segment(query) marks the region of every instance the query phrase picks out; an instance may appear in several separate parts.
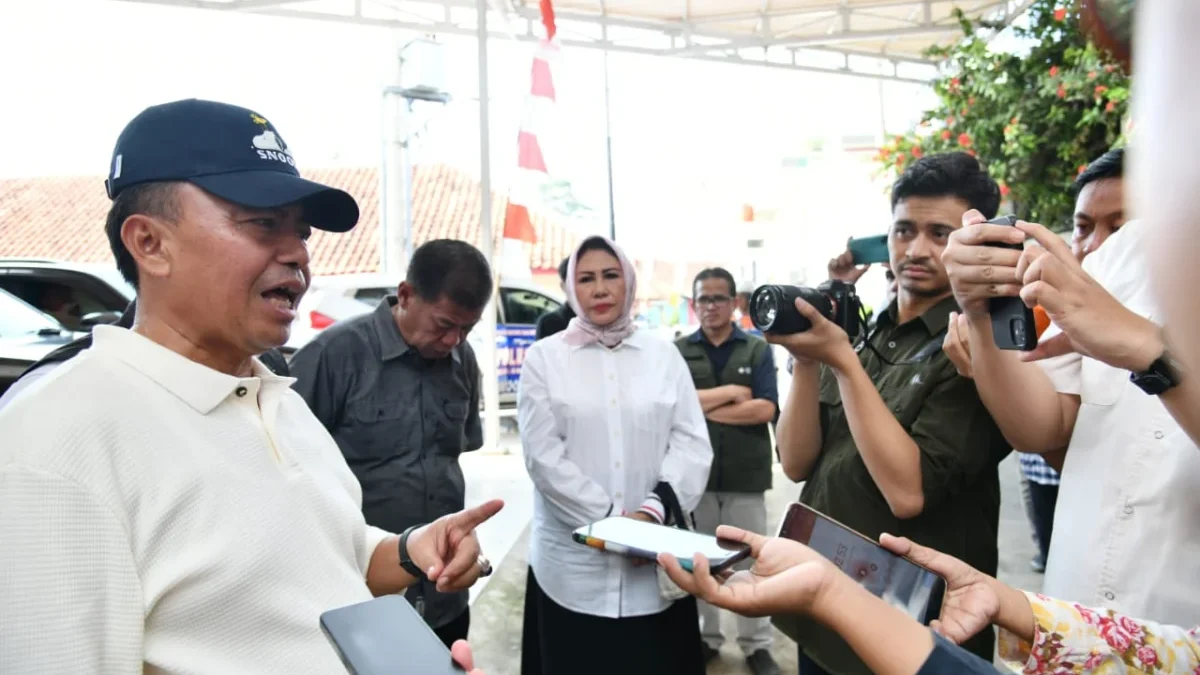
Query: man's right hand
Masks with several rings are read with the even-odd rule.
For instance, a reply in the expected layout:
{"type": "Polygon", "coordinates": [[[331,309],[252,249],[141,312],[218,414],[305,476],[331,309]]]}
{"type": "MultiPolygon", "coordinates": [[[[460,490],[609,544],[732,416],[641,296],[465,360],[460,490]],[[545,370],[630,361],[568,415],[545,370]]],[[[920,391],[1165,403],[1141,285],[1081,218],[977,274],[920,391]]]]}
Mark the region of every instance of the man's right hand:
{"type": "Polygon", "coordinates": [[[852,253],[848,248],[844,252],[829,261],[827,265],[827,270],[829,279],[842,281],[848,283],[856,283],[869,269],[871,265],[855,266],[852,253]]]}
{"type": "Polygon", "coordinates": [[[980,318],[988,315],[988,299],[996,297],[1019,297],[1021,284],[1017,274],[1017,266],[1023,251],[987,245],[996,243],[1021,244],[1027,235],[1016,227],[987,224],[983,215],[978,210],[969,210],[963,216],[963,227],[952,233],[941,258],[957,302],[969,318],[980,318]]]}
{"type": "Polygon", "coordinates": [[[946,336],[943,343],[943,351],[954,365],[960,375],[969,379],[973,379],[969,338],[969,323],[965,315],[955,312],[951,312],[946,336]]]}

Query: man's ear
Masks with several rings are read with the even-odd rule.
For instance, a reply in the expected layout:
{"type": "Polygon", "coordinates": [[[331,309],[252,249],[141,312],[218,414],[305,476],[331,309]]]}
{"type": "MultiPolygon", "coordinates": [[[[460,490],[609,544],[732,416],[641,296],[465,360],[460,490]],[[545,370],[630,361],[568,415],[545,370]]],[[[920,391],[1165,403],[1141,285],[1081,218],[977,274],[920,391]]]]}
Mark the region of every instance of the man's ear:
{"type": "Polygon", "coordinates": [[[415,294],[411,285],[406,281],[401,281],[397,289],[397,295],[399,307],[403,310],[407,310],[409,307],[415,294]]]}
{"type": "Polygon", "coordinates": [[[141,276],[165,278],[172,272],[172,253],[176,246],[176,233],[175,228],[161,220],[144,214],[135,214],[126,219],[121,227],[121,240],[134,260],[141,276]]]}

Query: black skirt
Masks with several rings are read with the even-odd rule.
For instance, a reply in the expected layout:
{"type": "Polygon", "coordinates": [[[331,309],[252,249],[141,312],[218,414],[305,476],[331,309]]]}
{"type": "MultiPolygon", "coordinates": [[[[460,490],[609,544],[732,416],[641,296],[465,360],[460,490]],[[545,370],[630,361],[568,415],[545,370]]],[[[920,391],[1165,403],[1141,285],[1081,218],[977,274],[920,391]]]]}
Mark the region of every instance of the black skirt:
{"type": "Polygon", "coordinates": [[[578,613],[558,605],[541,590],[530,567],[528,574],[524,606],[521,675],[679,675],[701,675],[705,674],[696,601],[690,597],[677,601],[659,614],[615,619],[578,613]]]}

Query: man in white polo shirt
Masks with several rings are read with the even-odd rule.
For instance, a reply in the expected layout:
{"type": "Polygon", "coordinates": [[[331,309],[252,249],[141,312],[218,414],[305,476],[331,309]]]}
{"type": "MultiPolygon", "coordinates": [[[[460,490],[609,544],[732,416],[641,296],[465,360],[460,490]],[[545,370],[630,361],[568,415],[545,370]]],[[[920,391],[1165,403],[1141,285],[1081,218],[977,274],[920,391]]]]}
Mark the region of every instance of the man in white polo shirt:
{"type": "Polygon", "coordinates": [[[1200,610],[1200,452],[1182,426],[1191,422],[1180,406],[1198,381],[1180,368],[1162,336],[1160,304],[1149,289],[1148,226],[1131,220],[1080,265],[1065,241],[1040,226],[1019,222],[1017,228],[984,224],[978,212],[964,215],[965,227],[952,235],[943,257],[956,297],[968,319],[971,365],[981,398],[1016,450],[1043,454],[1066,449],[1044,590],[1049,595],[1165,623],[1193,625],[1200,610]],[[993,338],[987,299],[1018,294],[1029,306],[1042,305],[1053,322],[1035,352],[1025,355],[998,350],[993,338]],[[1042,245],[1021,252],[987,245],[994,242],[1019,243],[1029,234],[1042,245]]]}
{"type": "Polygon", "coordinates": [[[309,285],[307,239],[313,227],[341,233],[356,225],[359,209],[350,195],[300,178],[288,148],[268,120],[246,108],[188,99],[148,108],[127,125],[116,145],[107,185],[113,204],[105,228],[119,268],[139,292],[134,329],[98,326],[90,349],[38,381],[0,413],[0,673],[334,673],[343,668],[318,627],[321,612],[402,590],[426,574],[442,590],[459,590],[472,584],[486,568],[473,529],[503,506],[495,500],[396,535],[365,525],[360,489],[333,440],[284,378],[270,373],[254,356],[286,343],[299,298],[309,285]]]}

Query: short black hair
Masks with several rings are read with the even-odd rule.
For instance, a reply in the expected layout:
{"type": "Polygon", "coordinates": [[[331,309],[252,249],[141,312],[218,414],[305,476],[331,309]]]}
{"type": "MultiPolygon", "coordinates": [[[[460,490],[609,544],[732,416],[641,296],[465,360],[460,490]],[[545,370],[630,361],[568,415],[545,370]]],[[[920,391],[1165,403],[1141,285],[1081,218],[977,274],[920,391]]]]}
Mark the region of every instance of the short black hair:
{"type": "Polygon", "coordinates": [[[734,297],[737,293],[735,279],[729,271],[720,267],[709,267],[701,270],[694,278],[691,291],[695,293],[696,286],[702,282],[709,279],[721,279],[727,282],[729,290],[729,296],[734,297]]]}
{"type": "Polygon", "coordinates": [[[1105,153],[1089,164],[1086,168],[1076,179],[1072,185],[1072,195],[1077,197],[1084,187],[1093,182],[1111,178],[1122,178],[1124,171],[1124,148],[1116,148],[1105,153]]]}
{"type": "Polygon", "coordinates": [[[566,256],[561,262],[558,267],[558,273],[561,282],[565,283],[566,281],[570,259],[570,256],[566,256]]]}
{"type": "Polygon", "coordinates": [[[892,187],[891,202],[893,210],[901,200],[911,197],[956,197],[966,202],[970,208],[978,210],[988,219],[996,217],[1000,203],[1000,190],[998,185],[983,169],[976,158],[964,152],[950,152],[930,155],[920,158],[908,167],[892,187]]]}
{"type": "Polygon", "coordinates": [[[134,259],[122,241],[121,234],[123,223],[132,215],[144,215],[174,222],[179,218],[179,210],[176,189],[179,183],[171,181],[159,181],[132,185],[120,191],[113,201],[106,218],[105,230],[118,270],[126,281],[136,290],[139,286],[137,268],[134,259]]]}
{"type": "Polygon", "coordinates": [[[491,298],[493,290],[493,281],[491,269],[484,255],[477,248],[463,241],[448,239],[438,239],[427,242],[416,249],[408,266],[406,280],[417,295],[427,302],[434,303],[445,297],[459,307],[473,311],[483,308],[491,298]]]}

